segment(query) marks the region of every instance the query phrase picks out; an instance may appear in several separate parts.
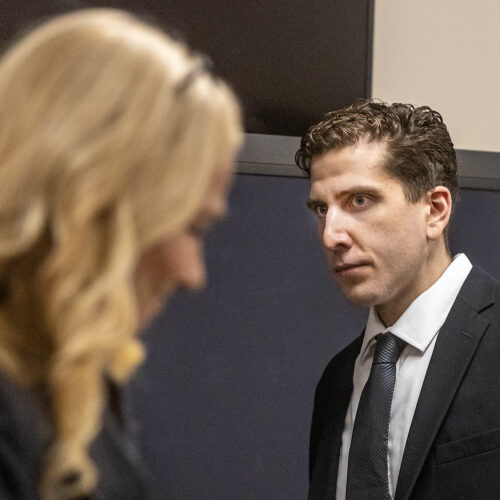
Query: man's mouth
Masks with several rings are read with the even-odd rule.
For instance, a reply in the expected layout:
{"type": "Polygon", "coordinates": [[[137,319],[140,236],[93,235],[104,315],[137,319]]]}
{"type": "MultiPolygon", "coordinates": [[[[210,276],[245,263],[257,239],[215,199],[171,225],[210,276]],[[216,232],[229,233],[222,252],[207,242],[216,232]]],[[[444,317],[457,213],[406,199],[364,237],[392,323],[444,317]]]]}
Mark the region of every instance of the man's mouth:
{"type": "Polygon", "coordinates": [[[344,263],[335,265],[334,270],[336,274],[341,276],[356,275],[368,264],[363,262],[358,263],[344,263]]]}

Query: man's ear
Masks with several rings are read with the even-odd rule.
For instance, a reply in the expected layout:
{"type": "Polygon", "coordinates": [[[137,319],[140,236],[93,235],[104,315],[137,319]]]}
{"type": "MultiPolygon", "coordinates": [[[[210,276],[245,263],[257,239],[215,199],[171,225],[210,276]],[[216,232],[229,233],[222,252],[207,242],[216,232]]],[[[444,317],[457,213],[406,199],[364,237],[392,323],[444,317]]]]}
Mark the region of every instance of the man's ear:
{"type": "Polygon", "coordinates": [[[452,200],[450,191],[445,186],[437,186],[426,192],[426,200],[428,207],[426,218],[427,226],[426,230],[428,241],[437,240],[443,233],[449,222],[452,209],[452,200]]]}

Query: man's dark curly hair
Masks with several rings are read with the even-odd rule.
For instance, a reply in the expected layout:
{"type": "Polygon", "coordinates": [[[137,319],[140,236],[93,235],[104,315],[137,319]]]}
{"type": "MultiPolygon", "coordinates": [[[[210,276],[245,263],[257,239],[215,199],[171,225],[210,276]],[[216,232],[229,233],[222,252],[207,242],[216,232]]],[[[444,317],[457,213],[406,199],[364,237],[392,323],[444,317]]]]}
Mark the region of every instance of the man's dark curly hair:
{"type": "Polygon", "coordinates": [[[440,114],[427,106],[419,107],[399,103],[389,104],[378,100],[362,99],[345,108],[327,113],[321,122],[309,128],[302,138],[300,147],[294,159],[299,167],[310,174],[312,158],[325,152],[355,144],[361,140],[380,141],[387,145],[385,168],[387,172],[401,180],[408,202],[417,203],[429,189],[439,185],[448,188],[454,202],[458,193],[458,184],[456,154],[446,126],[440,114]]]}

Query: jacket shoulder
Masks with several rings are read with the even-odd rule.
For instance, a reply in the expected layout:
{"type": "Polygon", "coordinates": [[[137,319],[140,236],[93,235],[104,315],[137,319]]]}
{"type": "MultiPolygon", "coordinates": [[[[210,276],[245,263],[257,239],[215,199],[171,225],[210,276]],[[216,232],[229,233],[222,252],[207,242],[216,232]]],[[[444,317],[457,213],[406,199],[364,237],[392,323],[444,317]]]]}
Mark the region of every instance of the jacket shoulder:
{"type": "Polygon", "coordinates": [[[364,332],[363,333],[333,357],[324,370],[322,375],[317,385],[316,391],[317,393],[331,386],[336,384],[345,377],[346,372],[349,368],[354,366],[354,362],[360,351],[364,332]]]}

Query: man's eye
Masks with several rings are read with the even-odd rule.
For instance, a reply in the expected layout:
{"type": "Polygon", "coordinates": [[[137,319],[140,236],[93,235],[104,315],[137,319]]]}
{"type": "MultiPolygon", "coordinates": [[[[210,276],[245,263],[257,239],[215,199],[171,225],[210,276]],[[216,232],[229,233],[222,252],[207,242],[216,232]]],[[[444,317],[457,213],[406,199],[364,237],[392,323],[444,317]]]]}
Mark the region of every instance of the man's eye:
{"type": "Polygon", "coordinates": [[[356,207],[363,207],[367,204],[368,200],[366,196],[361,194],[357,194],[359,195],[355,195],[352,199],[352,204],[356,207]]]}
{"type": "Polygon", "coordinates": [[[328,209],[327,205],[323,204],[319,204],[315,206],[314,211],[317,216],[321,218],[326,216],[328,209]]]}

